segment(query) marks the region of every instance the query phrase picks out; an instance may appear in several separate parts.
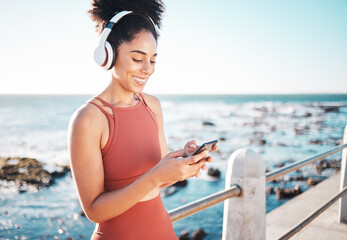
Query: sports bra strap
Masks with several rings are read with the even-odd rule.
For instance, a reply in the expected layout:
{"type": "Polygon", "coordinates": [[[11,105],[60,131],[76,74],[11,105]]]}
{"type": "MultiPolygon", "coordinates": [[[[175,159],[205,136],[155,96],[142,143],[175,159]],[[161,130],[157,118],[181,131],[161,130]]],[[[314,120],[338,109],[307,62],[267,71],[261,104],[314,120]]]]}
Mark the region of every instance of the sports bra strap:
{"type": "Polygon", "coordinates": [[[99,97],[95,97],[95,99],[96,99],[105,105],[111,108],[112,110],[113,106],[112,105],[99,97]]]}
{"type": "Polygon", "coordinates": [[[113,115],[108,112],[102,107],[96,103],[91,101],[89,103],[93,104],[95,106],[101,110],[106,116],[110,116],[113,117],[113,115]]]}
{"type": "Polygon", "coordinates": [[[142,101],[145,105],[147,108],[148,106],[141,92],[140,94],[139,92],[140,98],[141,96],[140,100],[142,100],[142,101]]]}

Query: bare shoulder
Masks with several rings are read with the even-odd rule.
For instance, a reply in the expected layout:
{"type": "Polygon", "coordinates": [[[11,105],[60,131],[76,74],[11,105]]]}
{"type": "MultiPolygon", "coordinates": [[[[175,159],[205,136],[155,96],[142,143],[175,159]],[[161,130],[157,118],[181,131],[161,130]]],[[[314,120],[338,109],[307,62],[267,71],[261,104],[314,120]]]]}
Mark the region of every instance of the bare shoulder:
{"type": "Polygon", "coordinates": [[[145,100],[148,105],[155,113],[160,112],[161,112],[161,107],[160,100],[156,97],[152,95],[144,93],[142,93],[143,96],[145,100]]]}
{"type": "Polygon", "coordinates": [[[82,105],[80,108],[75,111],[70,120],[70,128],[89,128],[90,126],[94,126],[94,127],[89,130],[95,129],[96,130],[95,126],[100,126],[99,125],[99,124],[102,120],[102,116],[97,108],[91,104],[85,103],[87,104],[82,105]]]}

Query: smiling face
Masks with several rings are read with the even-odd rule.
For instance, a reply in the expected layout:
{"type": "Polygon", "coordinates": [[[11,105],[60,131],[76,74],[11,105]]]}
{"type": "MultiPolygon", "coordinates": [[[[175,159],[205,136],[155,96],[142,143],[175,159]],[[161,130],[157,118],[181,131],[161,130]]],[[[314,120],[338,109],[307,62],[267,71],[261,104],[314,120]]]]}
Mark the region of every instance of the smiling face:
{"type": "Polygon", "coordinates": [[[155,69],[156,49],[157,45],[155,39],[151,33],[147,31],[142,31],[135,35],[135,37],[132,41],[121,44],[118,49],[117,58],[112,72],[113,76],[113,80],[118,89],[120,87],[123,91],[135,93],[140,93],[143,89],[150,76],[152,75],[155,69]]]}

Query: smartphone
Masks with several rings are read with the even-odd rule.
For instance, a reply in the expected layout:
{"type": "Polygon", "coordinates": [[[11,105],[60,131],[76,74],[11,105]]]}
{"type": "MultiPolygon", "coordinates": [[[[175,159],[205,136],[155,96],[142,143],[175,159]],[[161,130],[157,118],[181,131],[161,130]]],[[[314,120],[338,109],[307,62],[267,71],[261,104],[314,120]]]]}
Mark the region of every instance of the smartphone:
{"type": "Polygon", "coordinates": [[[214,146],[218,143],[218,140],[214,140],[212,141],[203,143],[192,155],[195,155],[205,150],[211,151],[214,146]]]}

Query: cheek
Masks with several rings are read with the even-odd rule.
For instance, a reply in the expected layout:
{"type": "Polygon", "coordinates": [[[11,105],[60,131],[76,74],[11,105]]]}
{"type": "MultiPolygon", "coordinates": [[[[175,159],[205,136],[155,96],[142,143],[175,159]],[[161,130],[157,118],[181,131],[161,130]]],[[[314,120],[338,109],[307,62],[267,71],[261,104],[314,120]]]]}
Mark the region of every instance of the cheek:
{"type": "Polygon", "coordinates": [[[128,75],[131,75],[136,72],[139,71],[137,66],[134,64],[130,62],[119,62],[115,67],[115,72],[116,72],[118,76],[122,76],[124,77],[128,75]]]}

